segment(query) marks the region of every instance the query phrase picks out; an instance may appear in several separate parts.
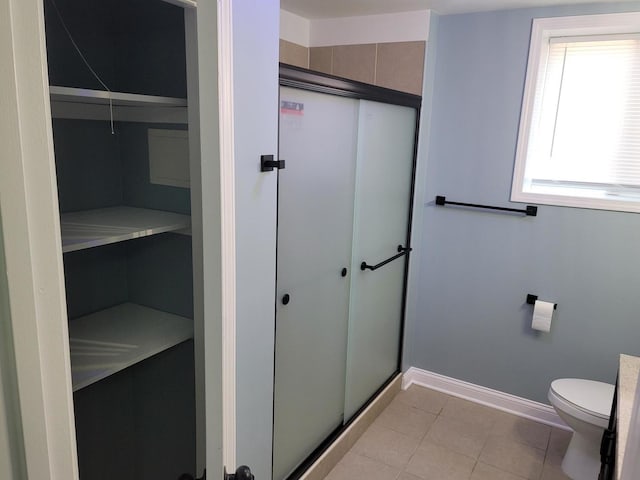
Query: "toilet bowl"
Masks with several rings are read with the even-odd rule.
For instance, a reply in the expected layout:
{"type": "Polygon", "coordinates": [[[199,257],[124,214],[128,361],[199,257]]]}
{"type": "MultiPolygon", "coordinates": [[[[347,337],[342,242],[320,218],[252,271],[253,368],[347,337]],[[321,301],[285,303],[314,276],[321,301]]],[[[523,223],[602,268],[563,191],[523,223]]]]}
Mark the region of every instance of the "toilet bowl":
{"type": "Polygon", "coordinates": [[[574,432],[562,462],[562,470],[573,480],[597,480],[600,469],[600,446],[604,429],[607,428],[614,394],[614,386],[606,383],[581,379],[558,379],[553,381],[548,393],[548,399],[558,414],[569,426],[574,432]]]}

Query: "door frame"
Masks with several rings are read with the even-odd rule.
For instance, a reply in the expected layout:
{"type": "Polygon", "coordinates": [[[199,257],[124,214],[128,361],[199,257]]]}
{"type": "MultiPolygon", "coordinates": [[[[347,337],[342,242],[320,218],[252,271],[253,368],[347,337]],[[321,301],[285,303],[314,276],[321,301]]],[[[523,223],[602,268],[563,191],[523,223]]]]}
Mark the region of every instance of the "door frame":
{"type": "MultiPolygon", "coordinates": [[[[0,0],[0,58],[4,67],[0,72],[0,101],[3,117],[0,127],[1,162],[0,167],[0,208],[5,251],[13,343],[18,392],[20,437],[11,439],[24,448],[27,477],[48,480],[62,479],[77,480],[78,474],[65,292],[48,80],[43,0],[0,0]]],[[[223,331],[223,344],[208,358],[216,368],[222,366],[222,400],[207,408],[215,408],[226,421],[221,431],[208,418],[206,430],[210,436],[222,435],[222,444],[207,444],[207,460],[222,458],[228,467],[235,468],[235,242],[233,128],[233,103],[220,105],[220,146],[208,143],[208,153],[220,162],[211,162],[205,182],[218,179],[222,194],[208,207],[215,217],[209,230],[211,263],[206,265],[214,292],[212,297],[223,300],[207,312],[210,332],[223,331]]],[[[231,0],[203,1],[200,10],[209,23],[198,22],[198,39],[217,44],[215,49],[207,49],[208,57],[201,51],[197,59],[200,85],[213,85],[206,103],[199,102],[200,118],[214,118],[214,129],[218,126],[218,96],[223,96],[233,81],[232,56],[231,0]],[[223,74],[218,82],[218,57],[223,74]]],[[[171,1],[186,8],[187,23],[195,27],[195,1],[171,1]]]]}
{"type": "MultiPolygon", "coordinates": [[[[360,100],[366,100],[414,108],[416,112],[411,185],[409,201],[409,208],[405,246],[411,248],[414,205],[416,204],[416,189],[420,127],[421,113],[423,97],[409,93],[393,90],[291,65],[279,63],[279,86],[287,87],[360,100]]],[[[304,473],[357,418],[394,379],[401,371],[403,353],[407,307],[409,273],[411,254],[407,252],[403,277],[403,296],[400,331],[398,340],[399,346],[396,371],[380,387],[355,413],[348,421],[331,433],[329,437],[316,448],[289,476],[286,480],[295,480],[301,477],[304,473]]]]}
{"type": "MultiPolygon", "coordinates": [[[[212,176],[217,176],[220,187],[218,204],[214,198],[210,199],[217,208],[220,217],[218,234],[220,239],[219,252],[220,307],[222,350],[221,355],[217,352],[208,352],[207,366],[220,358],[222,395],[221,401],[222,419],[222,445],[219,446],[222,454],[222,466],[232,471],[236,468],[236,254],[235,170],[234,117],[233,85],[234,81],[233,54],[233,0],[217,0],[217,9],[212,7],[210,13],[211,19],[208,23],[206,16],[199,15],[200,19],[198,33],[201,45],[205,45],[208,37],[210,42],[213,35],[203,34],[202,26],[209,24],[217,25],[217,55],[209,59],[216,65],[203,69],[217,76],[199,80],[202,84],[217,85],[217,89],[212,89],[211,104],[208,112],[209,118],[201,114],[201,122],[217,121],[218,133],[218,146],[212,146],[212,155],[217,153],[218,167],[212,176]]],[[[217,426],[207,418],[207,437],[216,433],[217,426]]],[[[208,445],[207,456],[216,454],[215,449],[208,445]]],[[[207,58],[202,54],[200,62],[207,58]]],[[[208,202],[203,201],[203,208],[208,202]]]]}
{"type": "Polygon", "coordinates": [[[0,180],[0,195],[15,361],[26,469],[29,478],[49,479],[78,477],[68,340],[59,219],[50,110],[45,44],[43,2],[36,0],[0,0],[0,56],[4,67],[0,72],[0,90],[3,119],[0,126],[0,143],[3,147],[0,180]]]}

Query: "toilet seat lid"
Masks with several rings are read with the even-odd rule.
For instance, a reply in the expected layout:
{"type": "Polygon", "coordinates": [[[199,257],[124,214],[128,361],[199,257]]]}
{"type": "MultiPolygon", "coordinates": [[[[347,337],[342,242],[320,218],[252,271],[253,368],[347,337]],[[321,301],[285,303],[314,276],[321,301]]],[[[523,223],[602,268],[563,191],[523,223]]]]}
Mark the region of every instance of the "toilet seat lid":
{"type": "Polygon", "coordinates": [[[614,385],[596,381],[581,379],[568,378],[554,380],[551,385],[551,390],[558,396],[573,404],[578,408],[597,417],[604,418],[609,418],[613,400],[614,389],[614,385]]]}

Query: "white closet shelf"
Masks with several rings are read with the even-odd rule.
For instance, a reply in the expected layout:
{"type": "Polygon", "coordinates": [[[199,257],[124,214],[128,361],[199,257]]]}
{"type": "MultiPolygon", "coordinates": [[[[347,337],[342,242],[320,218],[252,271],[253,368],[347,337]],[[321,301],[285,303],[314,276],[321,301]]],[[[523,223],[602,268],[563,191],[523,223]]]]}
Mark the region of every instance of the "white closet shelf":
{"type": "Polygon", "coordinates": [[[69,321],[69,327],[72,379],[73,391],[78,390],[187,340],[193,338],[193,320],[187,318],[131,303],[126,303],[69,321]]]}
{"type": "Polygon", "coordinates": [[[191,222],[189,216],[168,212],[124,206],[98,209],[61,214],[62,249],[65,253],[128,240],[173,231],[181,231],[190,228],[191,222]]]}
{"type": "Polygon", "coordinates": [[[167,97],[96,90],[56,86],[50,86],[51,112],[53,118],[91,120],[135,122],[158,123],[188,123],[187,100],[183,98],[167,97]],[[112,101],[113,109],[109,109],[109,97],[112,101]]]}
{"type": "Polygon", "coordinates": [[[187,107],[187,100],[183,98],[156,96],[118,92],[111,92],[100,90],[94,90],[70,87],[50,86],[50,96],[52,101],[92,104],[108,105],[110,97],[114,106],[135,106],[166,107],[187,107]]]}

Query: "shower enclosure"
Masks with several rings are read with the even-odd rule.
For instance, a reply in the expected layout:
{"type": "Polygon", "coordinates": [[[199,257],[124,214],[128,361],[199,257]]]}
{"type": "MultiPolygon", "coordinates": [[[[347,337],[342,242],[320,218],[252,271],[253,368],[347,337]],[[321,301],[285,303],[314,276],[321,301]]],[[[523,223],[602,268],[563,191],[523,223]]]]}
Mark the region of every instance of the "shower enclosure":
{"type": "Polygon", "coordinates": [[[313,457],[399,372],[414,179],[416,136],[421,97],[282,66],[281,70],[279,151],[287,166],[278,172],[278,217],[273,480],[295,479],[313,457]]]}

